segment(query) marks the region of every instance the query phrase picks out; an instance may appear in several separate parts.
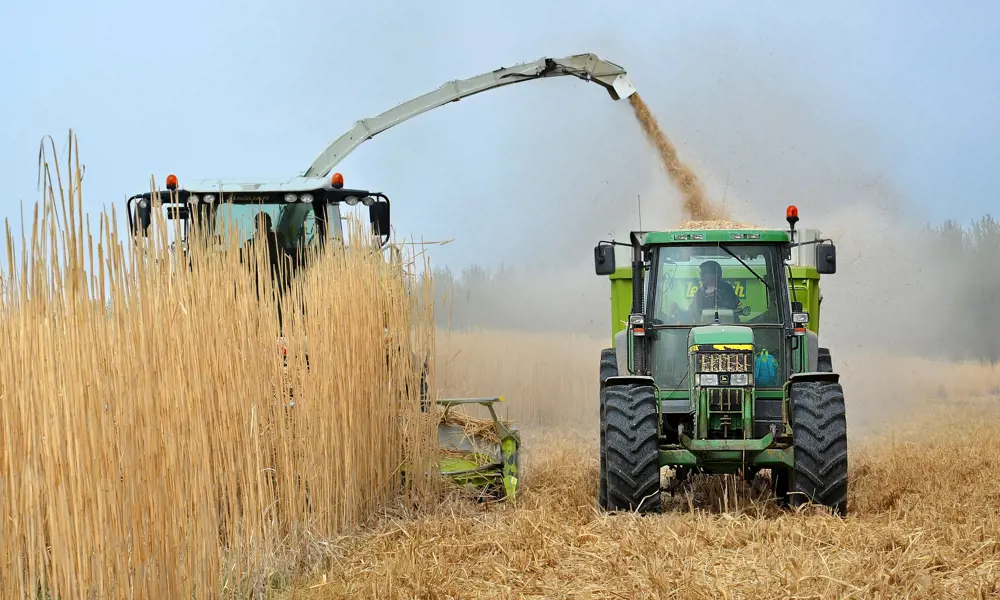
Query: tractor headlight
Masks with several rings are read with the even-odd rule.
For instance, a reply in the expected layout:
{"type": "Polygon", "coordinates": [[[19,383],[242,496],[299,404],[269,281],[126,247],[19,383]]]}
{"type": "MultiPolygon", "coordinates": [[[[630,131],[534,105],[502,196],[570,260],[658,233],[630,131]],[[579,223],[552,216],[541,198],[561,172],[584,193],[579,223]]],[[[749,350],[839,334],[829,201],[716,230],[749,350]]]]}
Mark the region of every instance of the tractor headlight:
{"type": "Polygon", "coordinates": [[[642,314],[629,314],[629,323],[633,336],[645,336],[645,316],[642,314]]]}
{"type": "Polygon", "coordinates": [[[292,203],[296,202],[297,198],[297,195],[293,193],[292,193],[285,194],[284,199],[285,203],[292,203]]]}
{"type": "Polygon", "coordinates": [[[206,194],[203,199],[205,203],[206,203],[210,204],[214,202],[215,198],[216,197],[212,194],[206,194]]]}
{"type": "Polygon", "coordinates": [[[299,197],[299,198],[301,202],[306,203],[311,203],[313,200],[313,196],[310,194],[304,194],[299,197]]]}
{"type": "Polygon", "coordinates": [[[750,375],[747,373],[738,373],[736,374],[732,374],[730,378],[730,382],[732,386],[742,387],[750,385],[750,375]]]}
{"type": "Polygon", "coordinates": [[[699,375],[699,382],[700,386],[719,386],[719,378],[718,374],[712,373],[704,373],[699,375]]]}
{"type": "Polygon", "coordinates": [[[350,206],[355,206],[359,203],[359,198],[355,196],[349,196],[345,198],[345,202],[350,206]]]}

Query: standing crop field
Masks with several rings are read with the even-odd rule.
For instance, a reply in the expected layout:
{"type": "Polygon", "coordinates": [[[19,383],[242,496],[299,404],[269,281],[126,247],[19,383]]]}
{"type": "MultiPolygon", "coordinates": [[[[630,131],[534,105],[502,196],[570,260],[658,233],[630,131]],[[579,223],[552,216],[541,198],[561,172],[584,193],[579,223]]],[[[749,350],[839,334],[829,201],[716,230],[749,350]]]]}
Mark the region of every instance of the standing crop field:
{"type": "Polygon", "coordinates": [[[6,346],[0,358],[0,596],[7,598],[182,598],[243,597],[275,585],[321,550],[321,541],[387,505],[413,506],[436,485],[436,478],[419,476],[433,466],[434,427],[419,410],[419,365],[411,359],[433,351],[430,321],[407,286],[400,264],[386,262],[380,250],[361,243],[348,250],[327,249],[284,299],[284,330],[280,332],[270,279],[241,264],[237,253],[192,247],[189,264],[169,243],[170,224],[162,220],[141,249],[121,243],[113,211],[94,223],[83,218],[80,165],[72,157],[69,168],[44,164],[45,199],[29,217],[21,241],[7,229],[8,279],[0,310],[0,334],[6,346]],[[279,334],[285,338],[287,366],[279,350],[279,334]],[[404,488],[402,468],[411,467],[404,488]]]}

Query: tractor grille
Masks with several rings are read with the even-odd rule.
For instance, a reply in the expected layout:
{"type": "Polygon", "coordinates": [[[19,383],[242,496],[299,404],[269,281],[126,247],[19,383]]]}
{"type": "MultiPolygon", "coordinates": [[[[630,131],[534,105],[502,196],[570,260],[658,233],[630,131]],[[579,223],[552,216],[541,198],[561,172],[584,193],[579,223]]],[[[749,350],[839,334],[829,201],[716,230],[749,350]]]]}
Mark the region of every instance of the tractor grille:
{"type": "Polygon", "coordinates": [[[706,390],[708,395],[709,409],[712,412],[737,413],[741,413],[743,409],[743,402],[745,395],[744,389],[738,388],[711,388],[706,390]]]}
{"type": "Polygon", "coordinates": [[[753,371],[753,353],[746,351],[737,352],[698,352],[695,357],[695,371],[702,373],[749,373],[753,371]]]}

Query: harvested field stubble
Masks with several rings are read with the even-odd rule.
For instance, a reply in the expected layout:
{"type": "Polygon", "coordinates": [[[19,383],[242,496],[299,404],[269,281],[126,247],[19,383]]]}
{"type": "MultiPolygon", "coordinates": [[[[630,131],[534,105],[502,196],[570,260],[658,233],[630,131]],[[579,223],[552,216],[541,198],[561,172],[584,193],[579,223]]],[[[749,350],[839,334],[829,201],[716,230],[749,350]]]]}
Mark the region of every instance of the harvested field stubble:
{"type": "MultiPolygon", "coordinates": [[[[601,515],[596,506],[598,476],[596,382],[599,340],[590,348],[567,336],[498,332],[452,333],[449,344],[438,342],[439,355],[446,346],[472,364],[480,356],[487,362],[483,369],[461,368],[464,389],[475,394],[497,389],[497,364],[510,373],[523,372],[538,360],[584,376],[585,384],[569,379],[566,393],[550,383],[541,394],[511,401],[511,408],[544,428],[528,427],[524,463],[526,482],[517,505],[476,506],[458,498],[412,519],[388,513],[380,525],[337,540],[331,547],[324,582],[311,579],[285,598],[748,598],[771,597],[828,598],[983,598],[1000,596],[1000,454],[1000,398],[995,394],[1000,380],[997,369],[973,364],[954,365],[910,358],[837,353],[848,389],[850,432],[865,431],[852,437],[850,515],[845,521],[809,508],[798,514],[780,511],[768,502],[766,489],[724,478],[697,481],[692,491],[664,497],[665,514],[646,517],[601,515]],[[560,427],[553,412],[538,423],[532,403],[557,398],[567,424],[560,427]],[[858,375],[862,364],[880,364],[879,378],[858,375]],[[955,386],[956,394],[943,394],[929,381],[955,386]],[[892,394],[882,393],[881,380],[897,382],[892,394]]],[[[450,365],[438,364],[440,381],[454,381],[450,365]]]]}
{"type": "MultiPolygon", "coordinates": [[[[411,332],[418,353],[433,351],[428,315],[416,313],[402,274],[359,241],[348,253],[332,249],[314,258],[313,270],[296,280],[284,305],[289,367],[286,373],[278,349],[278,320],[266,271],[258,281],[239,261],[234,244],[228,253],[208,252],[194,244],[190,268],[168,247],[169,224],[155,218],[145,250],[123,248],[113,215],[103,215],[97,227],[82,218],[79,162],[72,159],[76,141],[70,136],[70,168],[44,166],[47,202],[38,207],[20,249],[7,228],[10,279],[0,307],[0,334],[9,350],[0,355],[0,395],[4,403],[0,426],[0,597],[141,598],[243,597],[280,583],[317,551],[316,539],[327,538],[389,504],[398,505],[403,462],[425,464],[434,445],[434,426],[419,412],[418,371],[407,348],[387,343],[382,331],[411,332]],[[310,372],[302,368],[304,338],[308,337],[310,372]],[[308,320],[292,309],[297,304],[307,308],[308,320]]],[[[436,479],[412,477],[411,506],[436,488],[436,479]]]]}

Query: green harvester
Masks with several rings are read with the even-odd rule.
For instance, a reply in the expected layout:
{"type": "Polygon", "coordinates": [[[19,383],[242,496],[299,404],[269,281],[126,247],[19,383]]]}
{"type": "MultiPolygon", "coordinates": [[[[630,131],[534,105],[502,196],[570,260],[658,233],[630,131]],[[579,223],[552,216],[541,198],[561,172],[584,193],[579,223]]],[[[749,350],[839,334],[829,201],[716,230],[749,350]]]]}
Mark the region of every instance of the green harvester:
{"type": "Polygon", "coordinates": [[[774,496],[781,505],[817,504],[847,515],[848,453],[844,393],[829,350],[819,344],[820,276],[836,272],[836,247],[814,230],[795,231],[799,209],[789,205],[786,215],[789,229],[691,229],[630,233],[630,244],[602,241],[594,248],[596,274],[609,277],[611,285],[612,347],[602,350],[600,370],[600,507],[609,511],[660,512],[661,468],[674,469],[673,487],[694,474],[741,474],[749,480],[768,469],[774,496]],[[615,246],[631,248],[631,266],[616,268],[615,246]]]}
{"type": "MultiPolygon", "coordinates": [[[[261,214],[269,215],[281,255],[285,260],[283,275],[291,280],[309,269],[308,251],[328,243],[350,244],[343,226],[343,207],[367,207],[370,226],[368,232],[382,249],[388,248],[391,221],[389,198],[384,194],[356,188],[345,188],[342,174],[336,172],[330,177],[297,177],[275,182],[224,180],[195,180],[182,186],[174,174],[168,176],[165,190],[137,193],[128,198],[125,208],[129,226],[137,246],[147,237],[154,218],[161,215],[170,220],[180,220],[180,250],[185,255],[195,225],[211,238],[217,238],[219,251],[227,247],[228,236],[235,235],[241,243],[252,237],[261,214]]],[[[506,423],[497,414],[493,404],[503,401],[503,397],[463,398],[436,398],[427,387],[427,362],[410,349],[414,367],[420,370],[419,391],[422,411],[436,410],[435,406],[444,407],[445,415],[437,430],[441,453],[439,464],[440,474],[462,486],[480,491],[480,498],[515,499],[519,486],[521,436],[517,427],[506,423]],[[491,418],[484,420],[487,431],[468,431],[446,419],[450,411],[473,406],[485,407],[491,418]]],[[[419,469],[420,465],[405,465],[403,478],[419,469]]],[[[278,337],[278,351],[286,354],[284,337],[278,337]]],[[[295,401],[286,407],[291,413],[295,401]]],[[[309,369],[308,351],[304,362],[309,369]]]]}

